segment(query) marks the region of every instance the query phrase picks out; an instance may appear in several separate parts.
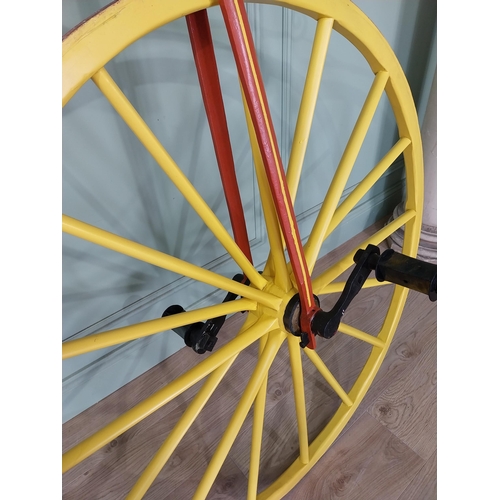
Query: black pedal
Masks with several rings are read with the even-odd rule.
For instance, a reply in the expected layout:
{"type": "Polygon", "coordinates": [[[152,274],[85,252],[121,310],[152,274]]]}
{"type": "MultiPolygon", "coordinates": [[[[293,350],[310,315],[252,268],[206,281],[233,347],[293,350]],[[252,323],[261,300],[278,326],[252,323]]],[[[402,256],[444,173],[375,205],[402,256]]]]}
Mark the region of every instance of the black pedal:
{"type": "MultiPolygon", "coordinates": [[[[426,294],[432,302],[437,300],[437,265],[404,255],[389,248],[383,252],[377,260],[372,262],[372,267],[375,271],[375,276],[377,280],[381,282],[386,281],[403,286],[418,292],[426,294]]],[[[357,263],[361,257],[366,250],[358,250],[353,260],[357,263]]]]}
{"type": "Polygon", "coordinates": [[[374,270],[376,279],[381,282],[386,281],[426,294],[432,302],[437,300],[437,265],[426,262],[398,253],[391,249],[384,251],[381,255],[379,248],[369,244],[365,250],[360,249],[356,252],[354,259],[356,266],[347,280],[343,292],[334,307],[329,311],[320,310],[314,315],[311,326],[314,334],[329,339],[337,332],[341,321],[347,307],[362,288],[370,273],[374,270]]]}
{"type": "MultiPolygon", "coordinates": [[[[210,319],[205,322],[199,322],[172,329],[184,340],[185,344],[199,354],[203,354],[207,351],[212,351],[217,341],[217,334],[225,322],[226,316],[221,316],[216,318],[210,319]]],[[[181,313],[186,311],[179,305],[172,305],[163,312],[162,317],[168,316],[181,313]]],[[[240,273],[231,278],[235,281],[248,285],[250,281],[240,273]]],[[[229,292],[224,299],[223,303],[234,300],[238,297],[236,294],[229,292]]]]}

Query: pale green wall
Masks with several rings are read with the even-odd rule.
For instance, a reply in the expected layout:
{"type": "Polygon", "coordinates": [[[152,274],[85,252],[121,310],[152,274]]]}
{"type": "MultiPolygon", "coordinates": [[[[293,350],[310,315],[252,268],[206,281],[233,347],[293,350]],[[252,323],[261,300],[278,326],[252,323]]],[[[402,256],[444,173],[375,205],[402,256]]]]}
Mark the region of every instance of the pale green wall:
{"type": "MultiPolygon", "coordinates": [[[[63,110],[63,211],[67,214],[152,247],[232,277],[238,270],[131,132],[90,81],[63,110]]],[[[107,69],[224,224],[228,219],[184,20],[178,20],[135,43],[107,65],[107,69]]],[[[193,286],[186,279],[65,235],[63,239],[63,340],[159,317],[166,306],[177,302],[187,308],[216,302],[223,296],[206,286],[193,286]]],[[[327,184],[325,180],[335,169],[373,77],[365,61],[345,40],[333,33],[306,160],[307,175],[299,191],[296,207],[302,238],[308,235],[327,184]]],[[[286,166],[314,30],[314,21],[276,7],[249,5],[248,9],[275,126],[286,166]]],[[[63,420],[67,420],[164,359],[182,346],[182,341],[170,331],[146,339],[63,362],[63,420]]],[[[436,1],[371,1],[355,2],[369,15],[391,44],[407,72],[417,103],[425,90],[426,70],[431,51],[436,14],[436,1]]],[[[214,9],[210,16],[233,148],[255,263],[260,264],[266,258],[267,244],[260,209],[254,200],[258,199],[236,73],[220,13],[214,9]]],[[[323,254],[390,212],[401,199],[401,163],[392,168],[326,243],[323,254]]],[[[350,192],[367,172],[395,142],[396,131],[387,100],[382,100],[346,191],[350,192]]],[[[106,3],[97,1],[63,0],[63,33],[106,3]]]]}

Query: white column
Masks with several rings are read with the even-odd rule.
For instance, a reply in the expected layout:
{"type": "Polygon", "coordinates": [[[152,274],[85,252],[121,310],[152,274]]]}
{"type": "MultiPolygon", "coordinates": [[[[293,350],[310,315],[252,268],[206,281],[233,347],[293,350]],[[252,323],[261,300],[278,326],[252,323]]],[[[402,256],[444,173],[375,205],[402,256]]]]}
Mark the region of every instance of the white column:
{"type": "MultiPolygon", "coordinates": [[[[428,262],[437,263],[437,68],[434,73],[433,81],[425,114],[421,132],[422,136],[424,165],[424,198],[423,221],[420,241],[417,258],[428,262]]],[[[393,234],[389,239],[390,246],[396,251],[400,252],[403,239],[403,228],[393,234]]],[[[404,210],[404,202],[401,202],[394,210],[391,220],[402,214],[404,210]]]]}

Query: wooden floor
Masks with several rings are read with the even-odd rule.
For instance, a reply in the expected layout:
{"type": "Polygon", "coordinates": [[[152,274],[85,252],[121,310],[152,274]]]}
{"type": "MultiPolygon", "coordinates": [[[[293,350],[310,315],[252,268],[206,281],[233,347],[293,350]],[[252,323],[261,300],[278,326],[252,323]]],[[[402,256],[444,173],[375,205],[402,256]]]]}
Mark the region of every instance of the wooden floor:
{"type": "MultiPolygon", "coordinates": [[[[341,498],[349,500],[430,500],[436,497],[436,305],[420,294],[411,292],[394,340],[379,373],[361,405],[335,443],[310,472],[285,498],[289,500],[307,499],[322,500],[341,498]]],[[[63,499],[123,499],[201,385],[197,385],[63,475],[63,499]]],[[[144,498],[185,500],[191,497],[230,417],[256,360],[256,347],[240,355],[217,390],[144,498]]],[[[297,456],[297,438],[291,377],[284,343],[269,375],[259,491],[269,485],[297,456]]],[[[65,424],[63,428],[63,449],[67,450],[198,362],[201,358],[191,350],[185,348],[65,424]]],[[[251,429],[251,411],[208,497],[214,499],[245,499],[251,429]]],[[[338,333],[332,340],[318,339],[318,352],[345,389],[349,390],[369,353],[368,344],[338,333]]],[[[339,405],[339,400],[303,355],[310,441],[316,436],[339,405]]],[[[344,322],[375,334],[382,323],[393,286],[383,286],[362,291],[347,310],[344,322]]],[[[315,273],[326,268],[349,248],[356,247],[378,227],[374,226],[319,261],[315,273]]],[[[231,337],[245,318],[238,314],[229,319],[219,335],[218,347],[231,337]]],[[[333,295],[322,300],[322,306],[328,310],[339,296],[333,295]]]]}

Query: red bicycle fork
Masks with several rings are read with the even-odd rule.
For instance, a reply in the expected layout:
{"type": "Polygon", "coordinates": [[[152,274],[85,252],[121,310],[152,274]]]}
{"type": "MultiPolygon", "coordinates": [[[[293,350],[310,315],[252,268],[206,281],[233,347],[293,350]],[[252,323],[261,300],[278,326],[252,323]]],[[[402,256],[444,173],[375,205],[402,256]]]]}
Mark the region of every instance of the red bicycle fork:
{"type": "MultiPolygon", "coordinates": [[[[245,8],[241,0],[221,0],[220,6],[235,59],[238,74],[249,110],[270,188],[279,223],[289,255],[291,267],[296,281],[300,300],[300,325],[302,332],[307,334],[308,341],[307,346],[313,350],[316,346],[316,340],[311,328],[312,320],[319,308],[315,303],[310,276],[308,270],[293,206],[287,184],[260,70],[245,8]]],[[[235,240],[247,257],[251,260],[251,253],[235,170],[213,46],[207,12],[201,11],[187,16],[187,23],[204,103],[209,123],[235,240]]]]}

